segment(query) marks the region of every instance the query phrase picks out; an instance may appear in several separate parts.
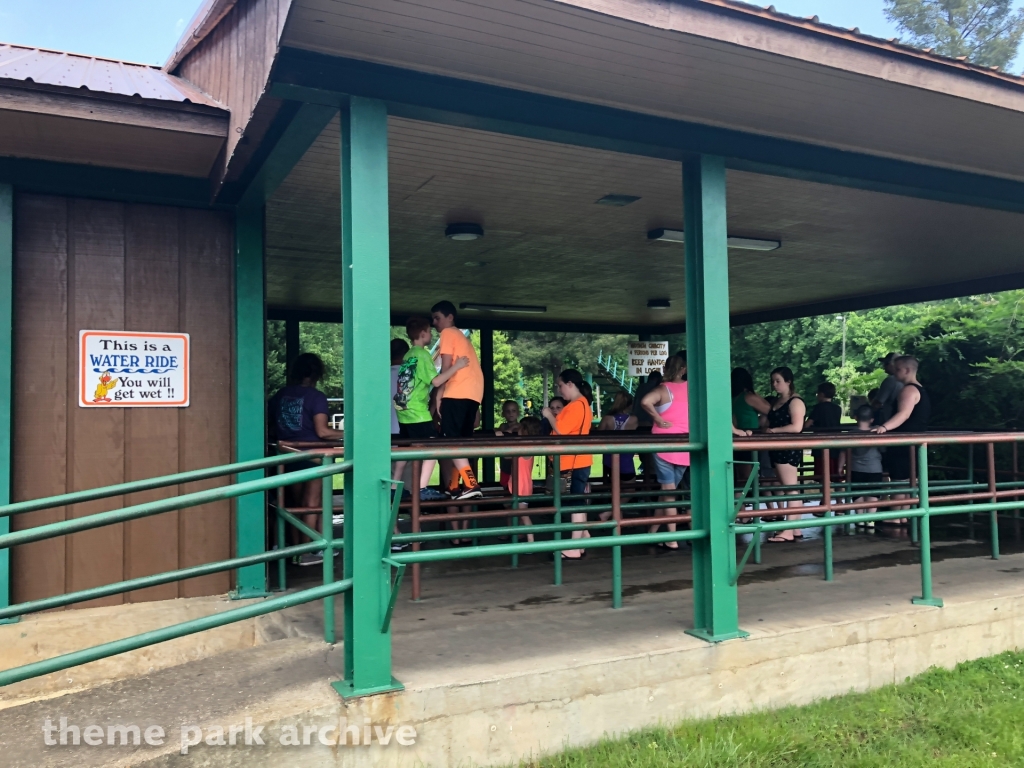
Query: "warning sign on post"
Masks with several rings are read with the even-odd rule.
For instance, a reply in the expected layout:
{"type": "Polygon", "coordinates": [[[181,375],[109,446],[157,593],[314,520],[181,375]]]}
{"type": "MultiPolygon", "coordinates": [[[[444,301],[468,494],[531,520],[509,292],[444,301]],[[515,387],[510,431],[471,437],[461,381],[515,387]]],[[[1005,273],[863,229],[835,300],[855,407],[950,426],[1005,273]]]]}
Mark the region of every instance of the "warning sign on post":
{"type": "Polygon", "coordinates": [[[177,333],[146,333],[138,332],[82,330],[80,334],[79,403],[80,407],[184,407],[189,405],[189,335],[177,333]]]}
{"type": "Polygon", "coordinates": [[[667,341],[630,341],[629,346],[629,375],[634,376],[647,376],[654,371],[661,372],[669,356],[669,345],[667,341]]]}

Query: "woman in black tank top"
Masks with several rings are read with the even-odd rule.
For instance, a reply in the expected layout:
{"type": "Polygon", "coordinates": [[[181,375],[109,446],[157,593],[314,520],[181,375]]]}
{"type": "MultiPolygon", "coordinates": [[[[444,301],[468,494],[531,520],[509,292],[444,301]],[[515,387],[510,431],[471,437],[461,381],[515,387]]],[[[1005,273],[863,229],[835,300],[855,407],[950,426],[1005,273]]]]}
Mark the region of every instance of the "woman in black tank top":
{"type": "MultiPolygon", "coordinates": [[[[898,396],[896,413],[882,425],[872,430],[880,435],[889,432],[910,433],[919,433],[927,430],[931,409],[930,398],[926,390],[917,379],[918,361],[909,355],[894,359],[893,364],[895,376],[905,385],[898,396]]],[[[891,480],[907,481],[910,477],[911,461],[909,452],[915,448],[899,447],[890,447],[885,453],[885,465],[891,480]]],[[[902,494],[897,494],[897,498],[906,497],[902,494]]]]}

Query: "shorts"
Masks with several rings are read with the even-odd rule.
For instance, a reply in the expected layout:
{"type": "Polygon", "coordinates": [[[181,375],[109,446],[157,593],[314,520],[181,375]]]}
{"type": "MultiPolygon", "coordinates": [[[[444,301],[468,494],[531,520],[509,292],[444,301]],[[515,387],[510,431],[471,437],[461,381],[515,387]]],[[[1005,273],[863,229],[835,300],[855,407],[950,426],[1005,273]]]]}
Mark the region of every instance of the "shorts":
{"type": "MultiPolygon", "coordinates": [[[[585,467],[583,468],[575,469],[571,471],[570,487],[569,492],[575,495],[586,493],[590,477],[591,467],[585,467]]],[[[578,506],[587,503],[583,500],[567,500],[564,505],[567,506],[578,506]]]]}
{"type": "Polygon", "coordinates": [[[853,483],[870,483],[875,484],[884,482],[884,474],[880,472],[879,473],[867,472],[852,471],[851,478],[853,483]]]}
{"type": "Polygon", "coordinates": [[[686,486],[689,487],[689,480],[688,475],[689,469],[689,465],[679,465],[673,464],[665,460],[658,454],[654,454],[654,461],[656,472],[656,476],[659,484],[666,485],[670,484],[677,488],[685,481],[686,486]]]}
{"type": "Polygon", "coordinates": [[[320,462],[309,460],[300,461],[285,465],[285,473],[316,468],[323,466],[320,462]]]}
{"type": "Polygon", "coordinates": [[[891,446],[883,455],[883,465],[887,470],[891,480],[896,481],[908,481],[910,478],[910,468],[911,464],[910,453],[910,449],[906,446],[891,446]]]}
{"type": "Polygon", "coordinates": [[[408,439],[419,440],[433,439],[438,437],[437,431],[433,421],[424,421],[426,422],[408,423],[400,423],[400,437],[408,439]]]}
{"type": "Polygon", "coordinates": [[[769,456],[773,467],[780,465],[790,465],[799,468],[803,460],[803,450],[794,449],[796,450],[774,451],[769,451],[769,456]]]}
{"type": "MultiPolygon", "coordinates": [[[[839,474],[839,466],[842,452],[838,450],[831,450],[829,458],[830,470],[830,474],[834,476],[839,474]]],[[[814,463],[814,474],[819,477],[822,477],[824,472],[824,454],[820,451],[815,451],[813,455],[814,463]]]]}
{"type": "Polygon", "coordinates": [[[441,403],[441,436],[447,438],[472,437],[475,427],[476,416],[480,406],[478,402],[467,399],[444,398],[441,403]]]}

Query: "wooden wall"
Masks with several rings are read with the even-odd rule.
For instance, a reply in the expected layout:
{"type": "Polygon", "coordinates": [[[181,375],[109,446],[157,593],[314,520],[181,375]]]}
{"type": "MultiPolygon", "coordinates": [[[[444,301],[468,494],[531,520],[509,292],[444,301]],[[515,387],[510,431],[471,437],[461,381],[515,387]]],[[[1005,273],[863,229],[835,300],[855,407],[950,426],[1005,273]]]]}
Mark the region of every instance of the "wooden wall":
{"type": "Polygon", "coordinates": [[[227,166],[267,87],[272,66],[275,59],[292,0],[240,0],[207,37],[202,40],[185,58],[173,73],[186,79],[223,104],[231,111],[226,150],[221,167],[227,166]]]}
{"type": "MultiPolygon", "coordinates": [[[[230,217],[220,212],[21,194],[15,200],[14,433],[13,500],[24,500],[227,463],[233,459],[232,292],[233,233],[230,217]],[[191,404],[188,408],[82,409],[76,403],[78,330],[82,329],[186,332],[191,335],[191,404]]],[[[20,602],[232,556],[231,502],[221,502],[17,547],[12,554],[13,600],[20,602]]],[[[109,604],[223,593],[231,587],[226,572],[81,605],[109,604]]],[[[121,502],[106,500],[14,517],[15,530],[114,508],[121,502]]],[[[125,501],[130,504],[214,486],[219,480],[134,495],[125,501]]]]}

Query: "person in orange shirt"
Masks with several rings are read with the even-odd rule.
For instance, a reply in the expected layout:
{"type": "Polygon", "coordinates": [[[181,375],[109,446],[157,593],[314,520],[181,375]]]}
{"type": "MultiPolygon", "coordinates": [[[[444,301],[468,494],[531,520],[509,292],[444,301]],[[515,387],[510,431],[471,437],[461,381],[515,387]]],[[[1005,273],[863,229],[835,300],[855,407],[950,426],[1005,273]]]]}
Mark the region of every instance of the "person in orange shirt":
{"type": "MultiPolygon", "coordinates": [[[[440,301],[431,308],[432,323],[440,335],[441,375],[445,374],[460,357],[467,357],[470,362],[445,382],[440,388],[437,398],[443,438],[472,438],[484,390],[483,372],[476,353],[470,341],[456,326],[457,309],[450,301],[440,301]]],[[[454,459],[455,472],[451,473],[448,484],[448,493],[452,498],[465,499],[481,497],[482,493],[468,459],[454,459]]]]}
{"type": "MultiPolygon", "coordinates": [[[[549,406],[543,409],[542,414],[552,428],[552,435],[564,436],[589,434],[593,419],[590,403],[583,393],[584,383],[581,373],[573,369],[568,369],[559,374],[557,381],[558,391],[567,405],[556,415],[549,406]]],[[[569,494],[583,494],[588,484],[593,459],[590,453],[575,455],[564,455],[560,457],[560,470],[562,477],[555,478],[555,482],[564,482],[563,477],[569,475],[569,494]]],[[[561,557],[566,560],[578,560],[585,556],[585,550],[578,549],[563,551],[561,557]]],[[[586,522],[586,512],[571,514],[572,523],[586,522]]],[[[589,538],[589,532],[578,530],[572,533],[572,539],[589,538]]],[[[579,505],[579,501],[567,501],[566,505],[579,505]]]]}

